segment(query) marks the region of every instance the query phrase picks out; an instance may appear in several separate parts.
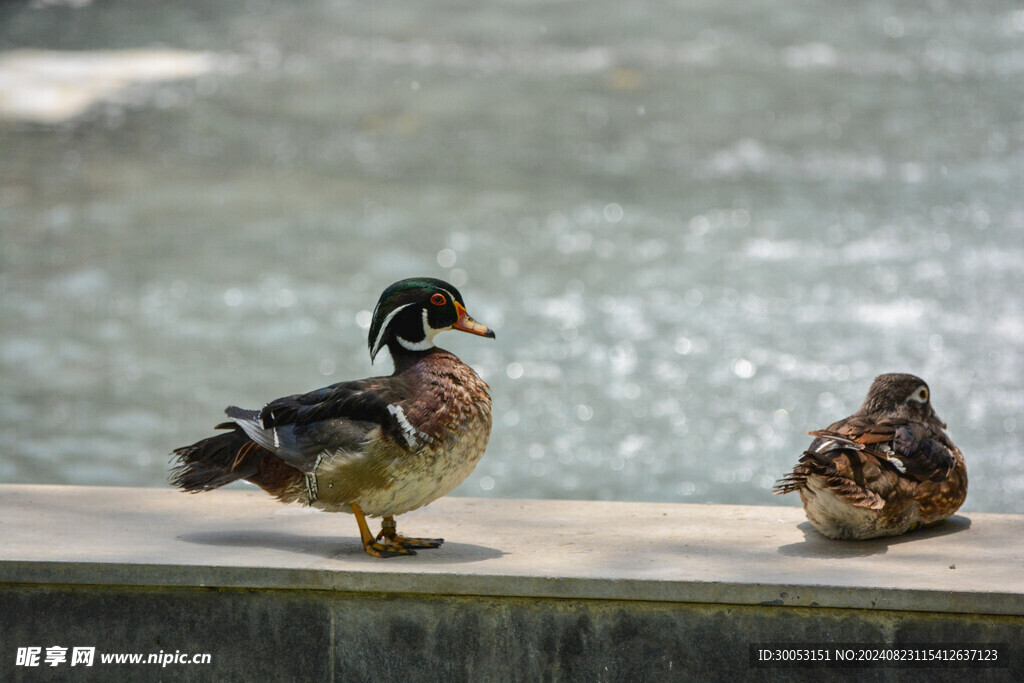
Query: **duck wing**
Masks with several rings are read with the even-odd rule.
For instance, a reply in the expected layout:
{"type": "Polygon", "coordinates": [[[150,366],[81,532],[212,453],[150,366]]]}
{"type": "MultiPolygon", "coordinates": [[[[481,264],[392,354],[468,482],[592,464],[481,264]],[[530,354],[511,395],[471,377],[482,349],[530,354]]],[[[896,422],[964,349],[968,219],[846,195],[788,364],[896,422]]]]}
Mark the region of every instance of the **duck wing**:
{"type": "Polygon", "coordinates": [[[323,453],[340,454],[355,454],[362,451],[376,429],[382,438],[391,439],[407,451],[418,447],[421,435],[405,419],[402,403],[407,393],[405,383],[398,377],[390,376],[343,382],[310,392],[275,399],[259,411],[230,407],[225,412],[234,424],[239,425],[248,437],[290,465],[306,472],[315,469],[317,461],[323,453]]]}
{"type": "Polygon", "coordinates": [[[813,476],[818,477],[825,488],[854,506],[880,510],[889,496],[899,485],[899,467],[888,458],[885,444],[893,439],[894,433],[890,427],[871,421],[857,414],[832,425],[826,429],[809,432],[815,438],[804,453],[791,473],[779,480],[773,488],[773,493],[781,494],[808,489],[808,480],[813,476]]]}
{"type": "Polygon", "coordinates": [[[924,485],[944,482],[955,465],[954,447],[939,425],[920,421],[875,420],[856,414],[825,429],[808,432],[815,438],[792,472],[777,483],[772,492],[779,494],[807,488],[808,477],[819,476],[829,490],[856,506],[879,510],[888,498],[898,490],[904,495],[916,498],[928,495],[931,487],[924,485]]]}

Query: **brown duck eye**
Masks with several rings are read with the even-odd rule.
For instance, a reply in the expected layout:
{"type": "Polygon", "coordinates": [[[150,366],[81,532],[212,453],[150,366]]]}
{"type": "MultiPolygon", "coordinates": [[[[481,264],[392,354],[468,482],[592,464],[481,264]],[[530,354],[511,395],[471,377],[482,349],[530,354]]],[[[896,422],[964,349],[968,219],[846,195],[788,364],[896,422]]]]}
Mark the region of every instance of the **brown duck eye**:
{"type": "Polygon", "coordinates": [[[924,402],[928,400],[928,394],[927,390],[922,388],[919,393],[919,397],[922,402],[924,402]]]}
{"type": "Polygon", "coordinates": [[[430,300],[432,304],[439,306],[445,305],[448,302],[444,295],[439,293],[436,293],[431,296],[430,300]]]}

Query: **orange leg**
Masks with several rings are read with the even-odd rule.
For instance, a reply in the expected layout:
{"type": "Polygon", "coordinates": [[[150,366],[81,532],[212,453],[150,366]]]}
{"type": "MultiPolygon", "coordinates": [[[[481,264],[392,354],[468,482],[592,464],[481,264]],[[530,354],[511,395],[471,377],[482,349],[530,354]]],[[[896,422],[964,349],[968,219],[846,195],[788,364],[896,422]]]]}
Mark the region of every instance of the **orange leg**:
{"type": "Polygon", "coordinates": [[[383,543],[376,540],[370,531],[364,514],[357,504],[351,503],[351,507],[359,528],[360,536],[366,552],[372,556],[382,558],[406,555],[416,555],[415,551],[411,549],[390,541],[390,539],[383,543]]]}
{"type": "Polygon", "coordinates": [[[398,535],[394,517],[389,515],[383,518],[381,531],[376,537],[378,541],[383,538],[392,543],[408,549],[427,549],[438,548],[444,541],[444,539],[436,538],[419,538],[405,537],[398,535]]]}

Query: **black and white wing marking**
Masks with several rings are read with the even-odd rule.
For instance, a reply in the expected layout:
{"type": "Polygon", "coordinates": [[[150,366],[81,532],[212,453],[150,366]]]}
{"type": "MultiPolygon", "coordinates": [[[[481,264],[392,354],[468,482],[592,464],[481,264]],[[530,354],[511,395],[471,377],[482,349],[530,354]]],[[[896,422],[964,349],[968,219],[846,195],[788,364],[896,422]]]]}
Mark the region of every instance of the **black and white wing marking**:
{"type": "Polygon", "coordinates": [[[254,442],[274,453],[287,463],[303,471],[311,471],[322,454],[343,452],[358,453],[364,446],[368,436],[376,427],[387,437],[409,450],[418,448],[424,436],[409,423],[401,407],[403,386],[393,378],[374,378],[341,383],[311,392],[276,399],[257,412],[232,407],[225,412],[254,442]]]}

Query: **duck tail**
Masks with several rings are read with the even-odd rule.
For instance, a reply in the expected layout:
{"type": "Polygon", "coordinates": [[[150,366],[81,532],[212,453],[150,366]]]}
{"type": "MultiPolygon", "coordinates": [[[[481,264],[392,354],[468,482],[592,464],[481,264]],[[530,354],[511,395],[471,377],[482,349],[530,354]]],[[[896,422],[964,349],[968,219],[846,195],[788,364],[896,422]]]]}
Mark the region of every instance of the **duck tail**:
{"type": "Polygon", "coordinates": [[[231,431],[201,440],[189,446],[176,449],[172,453],[172,462],[176,463],[171,472],[170,483],[187,492],[193,493],[215,489],[241,479],[250,479],[258,474],[261,460],[267,452],[250,439],[236,423],[231,422],[218,425],[217,429],[230,429],[231,431]]]}
{"type": "Polygon", "coordinates": [[[798,466],[793,472],[776,481],[772,489],[773,495],[782,495],[797,491],[806,487],[806,473],[802,472],[798,466]]]}

